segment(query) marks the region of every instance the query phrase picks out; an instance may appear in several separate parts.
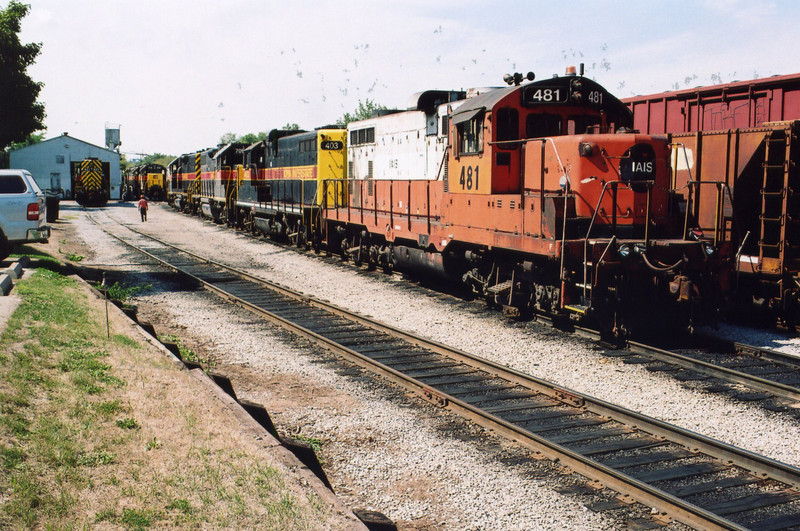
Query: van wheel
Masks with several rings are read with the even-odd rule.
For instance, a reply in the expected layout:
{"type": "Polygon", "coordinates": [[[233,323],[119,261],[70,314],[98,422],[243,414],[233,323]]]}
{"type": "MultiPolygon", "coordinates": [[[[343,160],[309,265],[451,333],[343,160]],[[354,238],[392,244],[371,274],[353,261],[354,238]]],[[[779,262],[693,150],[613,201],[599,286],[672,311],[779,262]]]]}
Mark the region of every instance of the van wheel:
{"type": "Polygon", "coordinates": [[[0,260],[3,260],[9,256],[11,248],[5,235],[1,230],[0,233],[0,260]]]}

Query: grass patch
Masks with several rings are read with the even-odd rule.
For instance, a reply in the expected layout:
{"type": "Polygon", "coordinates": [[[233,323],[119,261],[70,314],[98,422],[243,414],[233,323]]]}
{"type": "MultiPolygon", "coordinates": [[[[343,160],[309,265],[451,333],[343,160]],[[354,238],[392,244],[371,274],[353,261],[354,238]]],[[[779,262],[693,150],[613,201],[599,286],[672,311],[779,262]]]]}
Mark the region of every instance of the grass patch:
{"type": "Polygon", "coordinates": [[[166,506],[166,510],[175,510],[181,513],[186,514],[191,514],[192,510],[191,504],[185,499],[176,499],[166,506]]]}
{"type": "Polygon", "coordinates": [[[137,421],[133,418],[126,418],[124,419],[120,419],[115,422],[118,428],[129,430],[137,430],[141,428],[137,421]]]}
{"type": "Polygon", "coordinates": [[[208,410],[201,400],[172,401],[175,367],[145,358],[140,345],[123,334],[107,337],[105,315],[100,305],[93,307],[74,281],[48,269],[39,269],[29,278],[14,285],[23,300],[0,338],[0,528],[37,529],[87,529],[95,526],[132,529],[161,528],[255,528],[306,529],[329,528],[327,505],[308,503],[306,497],[292,498],[280,472],[263,464],[263,455],[243,452],[231,438],[231,434],[206,425],[208,410]]]}
{"type": "Polygon", "coordinates": [[[114,453],[103,450],[81,455],[78,460],[78,465],[89,467],[95,467],[103,465],[107,465],[113,463],[116,456],[114,453]]]}
{"type": "Polygon", "coordinates": [[[130,528],[137,529],[143,529],[148,527],[151,525],[152,515],[149,511],[145,511],[125,508],[120,519],[121,523],[130,528]]]}

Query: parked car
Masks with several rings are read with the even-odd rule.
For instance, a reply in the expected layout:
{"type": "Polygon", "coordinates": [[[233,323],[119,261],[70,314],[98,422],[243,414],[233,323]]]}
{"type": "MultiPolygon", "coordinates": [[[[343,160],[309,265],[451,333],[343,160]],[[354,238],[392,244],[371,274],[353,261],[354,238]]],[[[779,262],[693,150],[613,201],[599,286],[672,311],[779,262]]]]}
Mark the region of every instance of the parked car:
{"type": "Polygon", "coordinates": [[[32,175],[27,170],[13,169],[11,170],[0,170],[0,259],[6,258],[10,253],[14,245],[33,242],[47,242],[50,235],[50,228],[46,223],[46,211],[45,196],[32,175]]]}

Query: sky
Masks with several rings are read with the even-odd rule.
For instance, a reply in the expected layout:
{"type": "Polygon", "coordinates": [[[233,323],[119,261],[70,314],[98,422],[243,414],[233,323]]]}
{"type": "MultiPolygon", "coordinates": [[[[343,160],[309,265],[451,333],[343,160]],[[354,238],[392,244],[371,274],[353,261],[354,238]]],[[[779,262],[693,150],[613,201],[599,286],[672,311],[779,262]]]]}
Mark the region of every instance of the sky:
{"type": "Polygon", "coordinates": [[[129,160],[150,153],[177,155],[216,145],[224,134],[258,133],[294,123],[307,130],[333,123],[367,99],[389,108],[407,108],[410,95],[425,90],[501,86],[504,73],[533,71],[538,80],[564,73],[566,66],[584,63],[586,74],[620,98],[678,89],[800,72],[796,28],[800,22],[800,3],[795,0],[594,1],[487,0],[327,1],[299,0],[25,0],[32,8],[22,23],[21,41],[42,43],[42,52],[27,73],[44,85],[39,98],[47,110],[45,139],[64,133],[101,146],[105,143],[105,126],[121,128],[122,151],[129,160]]]}

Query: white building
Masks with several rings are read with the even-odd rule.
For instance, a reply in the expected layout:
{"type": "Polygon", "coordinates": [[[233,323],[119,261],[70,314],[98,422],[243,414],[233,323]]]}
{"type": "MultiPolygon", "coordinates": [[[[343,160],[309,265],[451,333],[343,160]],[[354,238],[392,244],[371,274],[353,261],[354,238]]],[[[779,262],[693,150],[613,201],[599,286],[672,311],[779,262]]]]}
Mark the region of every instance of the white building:
{"type": "Polygon", "coordinates": [[[70,163],[92,157],[97,158],[104,162],[108,162],[110,167],[110,198],[119,199],[121,184],[120,156],[117,152],[100,147],[70,136],[65,133],[57,137],[10,152],[10,169],[26,169],[34,176],[42,189],[63,189],[67,198],[72,197],[71,188],[70,163]]]}

